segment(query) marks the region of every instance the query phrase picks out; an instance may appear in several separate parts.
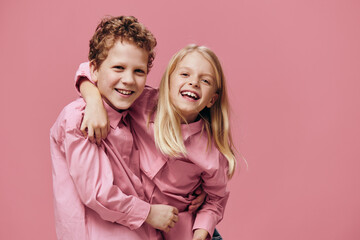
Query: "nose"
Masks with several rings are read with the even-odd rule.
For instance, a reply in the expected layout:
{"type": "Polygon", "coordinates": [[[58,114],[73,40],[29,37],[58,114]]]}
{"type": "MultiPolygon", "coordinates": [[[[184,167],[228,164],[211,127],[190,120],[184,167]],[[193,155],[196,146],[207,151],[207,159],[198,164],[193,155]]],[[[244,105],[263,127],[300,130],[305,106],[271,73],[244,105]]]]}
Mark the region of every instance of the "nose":
{"type": "Polygon", "coordinates": [[[189,85],[196,87],[199,87],[199,81],[198,77],[192,76],[194,77],[190,77],[189,81],[189,85]]]}
{"type": "Polygon", "coordinates": [[[129,85],[134,83],[135,82],[135,78],[134,74],[130,71],[125,71],[121,79],[121,82],[125,84],[128,84],[129,85]]]}

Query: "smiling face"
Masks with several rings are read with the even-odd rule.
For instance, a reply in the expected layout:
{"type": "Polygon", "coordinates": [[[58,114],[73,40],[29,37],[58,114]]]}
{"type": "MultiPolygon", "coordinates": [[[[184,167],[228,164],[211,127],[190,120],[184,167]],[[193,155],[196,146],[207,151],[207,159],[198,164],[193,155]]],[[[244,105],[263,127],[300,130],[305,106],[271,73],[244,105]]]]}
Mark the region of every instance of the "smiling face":
{"type": "Polygon", "coordinates": [[[91,76],[93,81],[97,83],[98,88],[105,101],[113,108],[119,111],[128,109],[132,104],[141,94],[145,85],[147,75],[148,53],[143,49],[130,42],[118,40],[110,50],[109,50],[107,58],[103,61],[100,67],[96,67],[92,61],[91,66],[91,76]]]}
{"type": "Polygon", "coordinates": [[[177,108],[188,123],[194,122],[196,119],[200,111],[206,107],[210,108],[214,104],[218,97],[216,85],[215,73],[213,68],[209,61],[201,54],[196,51],[194,51],[187,54],[177,65],[170,77],[170,99],[173,105],[177,108]]]}

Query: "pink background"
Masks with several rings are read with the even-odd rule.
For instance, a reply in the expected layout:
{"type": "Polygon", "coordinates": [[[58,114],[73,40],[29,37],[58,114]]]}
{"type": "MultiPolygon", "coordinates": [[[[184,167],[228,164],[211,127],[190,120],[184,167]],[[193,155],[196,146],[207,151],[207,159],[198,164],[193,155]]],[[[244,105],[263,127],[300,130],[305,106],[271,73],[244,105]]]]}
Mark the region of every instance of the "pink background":
{"type": "Polygon", "coordinates": [[[156,86],[167,62],[175,51],[189,43],[205,44],[217,53],[225,69],[233,111],[233,133],[238,149],[246,159],[249,166],[240,161],[240,167],[230,184],[231,195],[224,219],[218,228],[225,239],[264,240],[301,240],[305,239],[348,240],[360,239],[360,2],[356,0],[254,0],[220,1],[199,0],[163,1],[83,1],[20,0],[0,2],[0,36],[1,100],[0,137],[1,155],[0,180],[0,239],[55,239],[55,234],[52,198],[51,164],[49,150],[49,129],[63,107],[77,96],[73,84],[73,77],[79,63],[86,60],[89,40],[100,18],[105,15],[135,15],[156,35],[159,44],[154,68],[147,83],[156,86]]]}

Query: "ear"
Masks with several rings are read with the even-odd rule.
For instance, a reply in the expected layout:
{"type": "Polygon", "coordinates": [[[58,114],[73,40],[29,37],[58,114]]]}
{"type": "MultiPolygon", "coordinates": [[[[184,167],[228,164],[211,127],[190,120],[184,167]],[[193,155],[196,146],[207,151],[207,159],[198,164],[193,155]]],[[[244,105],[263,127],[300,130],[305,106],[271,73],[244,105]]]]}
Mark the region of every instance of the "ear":
{"type": "Polygon", "coordinates": [[[93,61],[91,61],[89,65],[90,67],[91,80],[96,83],[97,83],[98,79],[98,68],[96,67],[96,63],[93,61]]]}
{"type": "Polygon", "coordinates": [[[210,109],[217,100],[219,96],[218,93],[214,93],[214,94],[207,105],[208,109],[209,107],[210,109]]]}

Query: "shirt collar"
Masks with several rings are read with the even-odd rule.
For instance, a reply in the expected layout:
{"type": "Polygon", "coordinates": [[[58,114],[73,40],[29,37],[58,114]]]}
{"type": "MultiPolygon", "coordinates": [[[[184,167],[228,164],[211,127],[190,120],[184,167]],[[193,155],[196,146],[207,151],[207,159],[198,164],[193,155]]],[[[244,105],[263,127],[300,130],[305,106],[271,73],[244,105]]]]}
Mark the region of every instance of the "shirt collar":
{"type": "MultiPolygon", "coordinates": [[[[190,123],[186,124],[187,123],[181,124],[181,130],[184,142],[190,137],[194,135],[203,130],[204,125],[204,121],[201,117],[201,119],[195,122],[190,123]]],[[[155,119],[155,114],[151,114],[149,122],[152,124],[153,124],[155,119]]]]}
{"type": "Polygon", "coordinates": [[[201,119],[197,121],[192,123],[186,124],[181,124],[181,129],[184,141],[184,142],[190,137],[202,131],[204,124],[203,119],[201,119]]]}
{"type": "Polygon", "coordinates": [[[128,110],[125,110],[121,112],[117,111],[110,106],[106,101],[103,101],[104,106],[107,112],[109,121],[110,123],[111,128],[116,129],[123,117],[124,119],[128,113],[128,110]]]}

